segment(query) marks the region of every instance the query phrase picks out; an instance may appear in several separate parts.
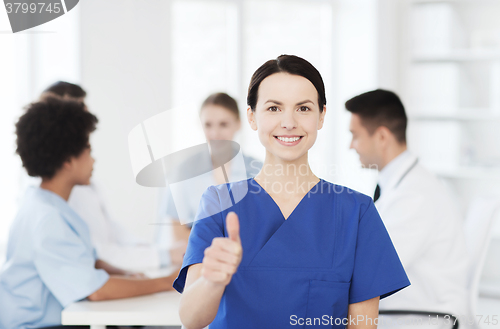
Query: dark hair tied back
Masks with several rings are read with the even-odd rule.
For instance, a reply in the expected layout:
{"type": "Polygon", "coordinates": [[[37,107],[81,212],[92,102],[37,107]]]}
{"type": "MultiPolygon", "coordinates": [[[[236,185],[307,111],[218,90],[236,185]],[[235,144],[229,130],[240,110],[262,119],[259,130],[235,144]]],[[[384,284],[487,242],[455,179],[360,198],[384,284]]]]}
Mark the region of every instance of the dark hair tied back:
{"type": "Polygon", "coordinates": [[[273,74],[282,72],[291,74],[301,76],[309,80],[315,87],[318,93],[318,101],[320,113],[326,103],[325,89],[322,77],[316,68],[310,63],[304,59],[293,55],[281,55],[276,59],[268,61],[256,70],[251,79],[248,91],[247,104],[254,112],[257,103],[258,95],[258,89],[262,81],[267,77],[273,74]]]}
{"type": "Polygon", "coordinates": [[[218,92],[219,93],[214,93],[208,96],[203,103],[200,110],[207,106],[211,105],[215,105],[223,107],[228,110],[235,115],[238,120],[240,120],[240,116],[238,106],[236,100],[227,94],[228,93],[218,92]]]}

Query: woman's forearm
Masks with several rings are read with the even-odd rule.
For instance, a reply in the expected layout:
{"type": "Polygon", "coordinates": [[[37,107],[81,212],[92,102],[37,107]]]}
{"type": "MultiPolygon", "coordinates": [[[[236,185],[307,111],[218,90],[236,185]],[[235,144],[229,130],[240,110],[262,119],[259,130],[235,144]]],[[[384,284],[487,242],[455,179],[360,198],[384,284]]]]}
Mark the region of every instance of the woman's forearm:
{"type": "Polygon", "coordinates": [[[225,286],[219,285],[215,285],[201,276],[184,291],[181,298],[179,314],[180,314],[181,321],[186,329],[200,329],[209,325],[214,319],[217,313],[221,299],[225,289],[225,286]]]}
{"type": "Polygon", "coordinates": [[[166,277],[151,279],[140,279],[128,278],[120,276],[111,276],[107,282],[99,289],[87,297],[89,300],[94,301],[116,299],[150,294],[163,291],[172,290],[172,283],[173,279],[170,277],[166,277]]]}
{"type": "Polygon", "coordinates": [[[347,329],[377,329],[379,306],[379,302],[380,296],[364,301],[356,303],[349,304],[348,311],[348,322],[347,329]]]}
{"type": "Polygon", "coordinates": [[[239,221],[237,216],[234,212],[230,212],[226,218],[226,230],[229,237],[219,237],[213,239],[209,248],[205,248],[203,262],[189,266],[187,272],[183,295],[181,299],[179,314],[182,322],[185,327],[189,329],[194,329],[203,328],[210,324],[216,317],[221,299],[224,293],[226,287],[231,281],[233,275],[237,270],[242,258],[242,250],[241,241],[239,233],[239,221]]]}
{"type": "Polygon", "coordinates": [[[95,268],[97,269],[101,269],[105,270],[108,274],[113,275],[125,275],[126,273],[127,272],[123,270],[113,266],[110,264],[100,259],[97,259],[95,263],[95,268]]]}

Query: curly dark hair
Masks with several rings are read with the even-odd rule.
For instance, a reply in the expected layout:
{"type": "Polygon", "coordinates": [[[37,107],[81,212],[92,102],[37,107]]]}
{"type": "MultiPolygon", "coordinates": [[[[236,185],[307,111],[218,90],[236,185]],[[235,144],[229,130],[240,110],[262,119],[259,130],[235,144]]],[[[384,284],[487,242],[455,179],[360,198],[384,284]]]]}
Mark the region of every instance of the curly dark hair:
{"type": "Polygon", "coordinates": [[[79,156],[89,145],[89,134],[95,130],[98,119],[91,113],[86,111],[84,103],[53,98],[48,98],[42,102],[31,103],[26,108],[26,112],[21,116],[16,124],[17,146],[16,153],[20,155],[23,165],[30,176],[52,179],[56,173],[69,158],[79,156]]]}

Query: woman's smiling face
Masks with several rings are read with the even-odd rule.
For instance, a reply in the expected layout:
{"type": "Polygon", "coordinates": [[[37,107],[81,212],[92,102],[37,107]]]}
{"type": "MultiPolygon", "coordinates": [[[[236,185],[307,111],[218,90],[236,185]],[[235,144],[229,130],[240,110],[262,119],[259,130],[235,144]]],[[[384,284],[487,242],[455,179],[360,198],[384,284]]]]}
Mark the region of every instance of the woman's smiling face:
{"type": "Polygon", "coordinates": [[[248,109],[247,113],[249,122],[253,130],[257,130],[261,142],[268,152],[285,161],[293,161],[302,157],[313,145],[317,137],[317,131],[322,128],[326,107],[321,114],[318,103],[318,92],[312,83],[302,76],[285,73],[275,73],[265,78],[260,84],[258,90],[258,97],[254,112],[248,109]]]}

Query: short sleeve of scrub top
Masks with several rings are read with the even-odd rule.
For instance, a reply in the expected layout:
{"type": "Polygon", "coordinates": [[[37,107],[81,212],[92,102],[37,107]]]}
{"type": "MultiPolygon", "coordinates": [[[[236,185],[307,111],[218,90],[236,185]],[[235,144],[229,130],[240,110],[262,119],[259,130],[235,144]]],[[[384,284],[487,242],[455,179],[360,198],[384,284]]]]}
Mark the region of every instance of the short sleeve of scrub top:
{"type": "Polygon", "coordinates": [[[34,237],[34,264],[41,279],[60,303],[63,307],[73,302],[86,298],[105,284],[110,277],[103,269],[95,269],[95,249],[89,249],[78,235],[65,221],[59,214],[54,213],[50,216],[39,221],[36,228],[37,233],[34,237]]]}
{"type": "MultiPolygon", "coordinates": [[[[322,192],[308,192],[286,220],[277,205],[266,191],[252,179],[247,180],[249,191],[241,201],[222,211],[221,186],[210,186],[203,195],[190,237],[181,270],[173,286],[179,292],[183,291],[188,267],[193,264],[202,263],[205,249],[210,246],[214,237],[225,237],[225,218],[230,211],[236,212],[240,219],[240,235],[243,247],[243,257],[239,267],[225,291],[216,317],[210,326],[214,328],[231,328],[248,322],[248,327],[294,327],[287,319],[291,316],[310,318],[326,315],[341,319],[347,317],[348,305],[377,297],[385,298],[410,284],[400,260],[371,198],[358,192],[342,187],[340,192],[334,190],[340,186],[321,180],[315,187],[322,192]]],[[[237,191],[239,182],[232,185],[237,191]]]]}

